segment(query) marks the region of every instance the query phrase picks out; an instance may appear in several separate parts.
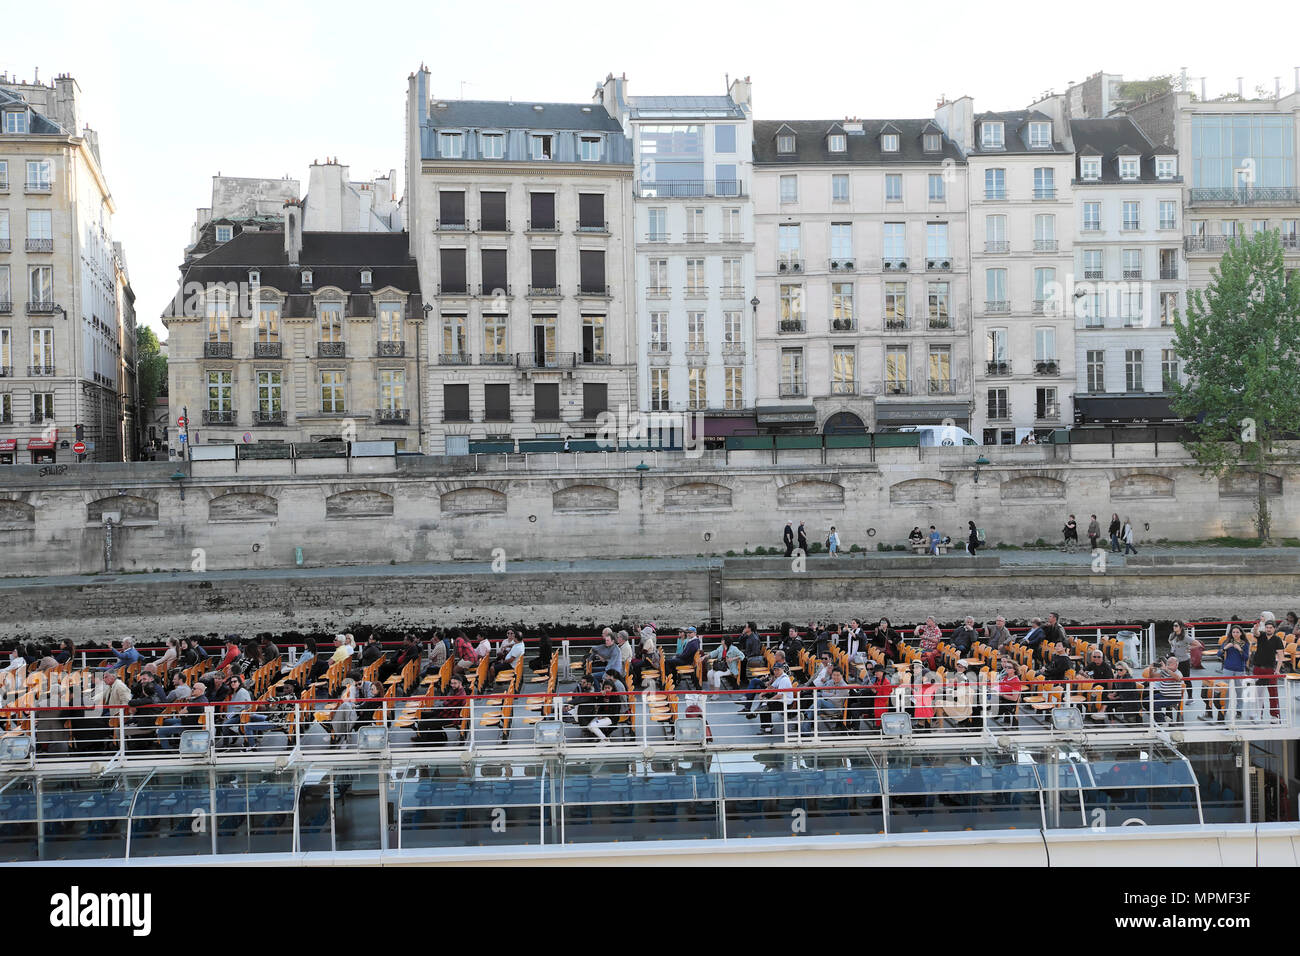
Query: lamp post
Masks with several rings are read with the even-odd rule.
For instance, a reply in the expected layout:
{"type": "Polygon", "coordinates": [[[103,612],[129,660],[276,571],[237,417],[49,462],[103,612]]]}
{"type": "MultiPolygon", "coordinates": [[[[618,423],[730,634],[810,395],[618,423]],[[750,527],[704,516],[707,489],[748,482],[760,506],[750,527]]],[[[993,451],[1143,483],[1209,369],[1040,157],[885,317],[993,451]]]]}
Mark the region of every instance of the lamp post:
{"type": "Polygon", "coordinates": [[[184,481],[187,477],[184,471],[179,468],[169,478],[176,483],[180,493],[180,500],[185,501],[184,481]]]}
{"type": "Polygon", "coordinates": [[[425,328],[428,324],[429,316],[433,309],[432,303],[423,304],[424,322],[422,326],[417,332],[416,343],[417,403],[417,451],[424,455],[423,448],[422,408],[423,400],[421,382],[421,341],[425,328]]]}
{"type": "Polygon", "coordinates": [[[651,470],[651,466],[647,465],[643,459],[635,468],[638,474],[638,483],[639,491],[643,490],[643,480],[645,473],[651,470]]]}
{"type": "Polygon", "coordinates": [[[974,462],[974,480],[977,484],[979,481],[981,468],[991,464],[990,460],[986,458],[983,454],[980,454],[974,462]]]}

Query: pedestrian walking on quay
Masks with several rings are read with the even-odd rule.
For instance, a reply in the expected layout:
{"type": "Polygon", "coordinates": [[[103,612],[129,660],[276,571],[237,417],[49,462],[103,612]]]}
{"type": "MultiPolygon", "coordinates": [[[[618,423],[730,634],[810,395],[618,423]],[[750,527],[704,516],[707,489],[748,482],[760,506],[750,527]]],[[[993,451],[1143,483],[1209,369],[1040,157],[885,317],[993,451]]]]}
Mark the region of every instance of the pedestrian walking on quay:
{"type": "Polygon", "coordinates": [[[1078,544],[1078,536],[1077,523],[1074,515],[1070,513],[1063,528],[1063,550],[1071,553],[1077,550],[1078,544]]]}
{"type": "Polygon", "coordinates": [[[1120,546],[1120,538],[1122,527],[1119,517],[1117,513],[1113,513],[1109,526],[1108,531],[1110,538],[1110,549],[1112,553],[1119,553],[1121,549],[1120,546]]]}
{"type": "Polygon", "coordinates": [[[783,534],[783,538],[785,549],[785,557],[790,558],[794,550],[795,542],[794,533],[791,522],[787,521],[783,534]]]}
{"type": "Polygon", "coordinates": [[[975,556],[979,546],[978,533],[974,521],[968,521],[968,531],[967,551],[970,556],[975,556]]]}
{"type": "Polygon", "coordinates": [[[1127,555],[1130,551],[1134,554],[1138,553],[1134,543],[1134,533],[1131,520],[1126,516],[1122,531],[1122,538],[1124,542],[1124,555],[1127,555]]]}
{"type": "Polygon", "coordinates": [[[800,521],[798,527],[797,535],[798,547],[800,551],[806,555],[808,552],[808,540],[804,522],[800,521]]]}
{"type": "Polygon", "coordinates": [[[1092,514],[1090,522],[1087,529],[1087,534],[1090,540],[1090,550],[1095,550],[1098,546],[1098,542],[1101,532],[1099,523],[1096,514],[1092,514]]]}

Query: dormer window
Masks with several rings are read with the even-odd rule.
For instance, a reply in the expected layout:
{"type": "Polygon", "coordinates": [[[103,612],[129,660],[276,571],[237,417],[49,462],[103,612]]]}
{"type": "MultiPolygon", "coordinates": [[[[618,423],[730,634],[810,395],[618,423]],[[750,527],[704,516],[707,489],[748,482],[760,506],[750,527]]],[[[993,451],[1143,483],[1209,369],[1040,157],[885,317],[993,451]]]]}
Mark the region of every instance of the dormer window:
{"type": "Polygon", "coordinates": [[[1099,180],[1101,175],[1101,161],[1099,157],[1083,157],[1080,162],[1080,175],[1082,180],[1099,180]]]}
{"type": "Polygon", "coordinates": [[[1158,157],[1156,160],[1156,174],[1158,179],[1166,180],[1173,179],[1176,174],[1176,157],[1158,157]]]}
{"type": "Polygon", "coordinates": [[[255,286],[260,285],[260,271],[254,270],[250,270],[248,274],[250,286],[251,285],[255,286]]]}
{"type": "Polygon", "coordinates": [[[1004,127],[1002,122],[983,122],[981,126],[981,147],[987,149],[999,149],[1004,148],[1004,127]]]}
{"type": "Polygon", "coordinates": [[[549,134],[532,134],[529,141],[530,155],[531,160],[549,160],[553,158],[553,136],[549,134]]]}
{"type": "Polygon", "coordinates": [[[444,159],[459,159],[463,155],[462,148],[462,134],[443,132],[439,134],[439,156],[444,159]]]}
{"type": "Polygon", "coordinates": [[[313,282],[313,274],[311,270],[301,270],[301,283],[303,287],[311,287],[313,282]]]}
{"type": "Polygon", "coordinates": [[[782,134],[777,136],[777,150],[778,154],[791,154],[795,152],[795,136],[792,134],[782,134]]]}
{"type": "Polygon", "coordinates": [[[372,270],[361,270],[360,277],[360,283],[362,287],[370,287],[372,284],[372,270]]]}
{"type": "Polygon", "coordinates": [[[1135,157],[1121,157],[1119,161],[1121,179],[1128,180],[1136,180],[1139,176],[1139,159],[1135,157]]]}
{"type": "Polygon", "coordinates": [[[1036,149],[1043,148],[1049,148],[1051,145],[1051,126],[1050,122],[1031,122],[1029,125],[1029,146],[1036,149]]]}
{"type": "Polygon", "coordinates": [[[831,153],[844,153],[846,150],[846,136],[841,133],[835,133],[828,136],[828,148],[831,153]]]}
{"type": "Polygon", "coordinates": [[[895,133],[886,133],[881,135],[881,148],[883,152],[888,152],[893,153],[899,151],[899,135],[895,133]]]}
{"type": "Polygon", "coordinates": [[[939,152],[942,148],[942,138],[940,134],[936,133],[926,133],[923,138],[923,148],[925,152],[939,152]]]}
{"type": "Polygon", "coordinates": [[[482,158],[487,159],[501,159],[504,155],[504,135],[500,133],[485,133],[480,135],[480,147],[482,158]]]}
{"type": "Polygon", "coordinates": [[[233,237],[233,226],[229,225],[217,225],[215,228],[215,238],[217,243],[225,243],[230,241],[233,237]]]}
{"type": "Polygon", "coordinates": [[[28,132],[28,119],[26,110],[13,110],[4,113],[4,132],[7,134],[24,134],[28,132]]]}
{"type": "Polygon", "coordinates": [[[579,143],[580,149],[580,153],[579,157],[581,161],[595,162],[600,160],[601,156],[601,141],[599,136],[582,136],[579,143]]]}

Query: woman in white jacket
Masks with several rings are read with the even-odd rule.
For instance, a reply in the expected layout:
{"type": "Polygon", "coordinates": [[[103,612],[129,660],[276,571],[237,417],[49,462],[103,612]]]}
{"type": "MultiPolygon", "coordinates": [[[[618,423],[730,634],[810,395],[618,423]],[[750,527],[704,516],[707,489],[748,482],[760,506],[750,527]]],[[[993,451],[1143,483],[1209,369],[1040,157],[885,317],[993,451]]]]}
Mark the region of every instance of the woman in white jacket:
{"type": "Polygon", "coordinates": [[[1124,523],[1121,536],[1125,546],[1124,553],[1126,556],[1131,550],[1134,555],[1138,553],[1134,543],[1134,534],[1131,519],[1126,517],[1124,523]]]}

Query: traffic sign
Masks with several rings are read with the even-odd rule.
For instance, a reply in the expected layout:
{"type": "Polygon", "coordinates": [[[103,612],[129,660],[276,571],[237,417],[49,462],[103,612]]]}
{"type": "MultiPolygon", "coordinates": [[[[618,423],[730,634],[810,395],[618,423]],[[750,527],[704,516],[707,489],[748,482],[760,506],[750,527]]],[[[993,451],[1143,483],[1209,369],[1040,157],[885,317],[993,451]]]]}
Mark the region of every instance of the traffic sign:
{"type": "Polygon", "coordinates": [[[73,444],[72,449],[77,455],[85,454],[87,449],[85,443],[82,441],[78,441],[73,444]]]}
{"type": "Polygon", "coordinates": [[[187,427],[187,418],[183,415],[178,417],[177,422],[178,427],[183,428],[187,427]]]}
{"type": "Polygon", "coordinates": [[[183,432],[178,435],[179,440],[183,445],[187,440],[187,435],[183,432]]]}
{"type": "Polygon", "coordinates": [[[242,437],[243,443],[251,443],[252,437],[250,432],[245,432],[242,437]]]}

